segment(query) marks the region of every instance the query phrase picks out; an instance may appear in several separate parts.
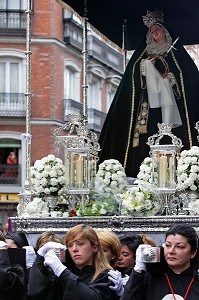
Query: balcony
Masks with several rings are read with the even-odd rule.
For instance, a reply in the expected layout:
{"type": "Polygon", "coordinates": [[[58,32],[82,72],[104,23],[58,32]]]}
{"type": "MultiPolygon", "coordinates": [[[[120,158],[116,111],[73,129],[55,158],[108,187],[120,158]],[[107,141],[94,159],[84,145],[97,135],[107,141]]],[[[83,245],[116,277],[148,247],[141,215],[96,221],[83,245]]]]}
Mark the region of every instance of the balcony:
{"type": "MultiPolygon", "coordinates": [[[[123,55],[118,51],[112,47],[111,47],[104,41],[99,37],[95,36],[92,32],[93,31],[89,31],[87,43],[88,56],[92,57],[96,60],[103,64],[106,64],[107,66],[112,68],[118,72],[122,74],[123,72],[123,55]]],[[[66,44],[80,51],[82,51],[83,39],[83,30],[81,25],[76,23],[72,18],[65,18],[64,21],[64,40],[66,44]]]]}
{"type": "Polygon", "coordinates": [[[24,11],[19,11],[13,10],[15,11],[7,10],[0,10],[0,36],[26,36],[26,16],[24,11]]]}
{"type": "Polygon", "coordinates": [[[77,101],[70,99],[65,99],[64,102],[64,108],[65,106],[64,112],[65,110],[64,117],[64,121],[68,120],[67,119],[67,117],[65,117],[69,114],[78,114],[78,113],[82,114],[83,108],[83,104],[77,101]]]}
{"type": "MultiPolygon", "coordinates": [[[[98,110],[92,108],[88,108],[88,127],[92,130],[96,132],[100,132],[102,128],[106,115],[106,113],[104,113],[98,110]]],[[[64,121],[67,121],[67,115],[70,114],[75,114],[79,113],[82,114],[83,110],[83,104],[74,100],[70,99],[65,99],[64,102],[65,106],[64,121]]]]}
{"type": "Polygon", "coordinates": [[[0,116],[3,117],[25,117],[26,115],[26,106],[25,95],[21,93],[0,93],[0,116]]]}
{"type": "Polygon", "coordinates": [[[120,73],[124,72],[123,71],[123,58],[122,54],[113,48],[108,45],[102,40],[101,40],[95,36],[91,33],[88,36],[88,55],[99,61],[100,63],[105,64],[120,73]]]}
{"type": "Polygon", "coordinates": [[[19,165],[14,165],[0,164],[0,185],[16,185],[20,186],[21,184],[21,166],[19,165]]]}
{"type": "Polygon", "coordinates": [[[77,24],[69,18],[66,19],[64,19],[64,41],[66,44],[71,46],[75,48],[80,51],[82,51],[83,39],[83,30],[81,25],[77,24]]]}
{"type": "Polygon", "coordinates": [[[101,132],[102,127],[105,119],[106,115],[105,113],[92,108],[89,108],[88,111],[88,127],[92,130],[96,132],[101,132]]]}

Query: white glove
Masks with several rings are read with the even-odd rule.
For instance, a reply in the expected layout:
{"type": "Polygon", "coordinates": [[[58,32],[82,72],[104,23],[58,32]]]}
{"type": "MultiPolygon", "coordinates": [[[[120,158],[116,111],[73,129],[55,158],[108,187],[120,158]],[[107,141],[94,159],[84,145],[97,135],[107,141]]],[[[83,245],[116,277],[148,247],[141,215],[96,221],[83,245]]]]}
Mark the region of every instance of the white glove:
{"type": "Polygon", "coordinates": [[[61,274],[66,268],[67,267],[63,265],[60,260],[57,256],[53,250],[49,250],[45,255],[44,266],[49,266],[53,271],[56,276],[59,277],[61,274]]]}
{"type": "Polygon", "coordinates": [[[114,290],[117,296],[121,296],[122,295],[124,291],[122,277],[121,273],[117,270],[111,270],[107,273],[109,274],[108,279],[115,285],[113,286],[109,286],[110,289],[114,290]]]}
{"type": "Polygon", "coordinates": [[[0,241],[0,250],[7,249],[8,247],[8,246],[4,241],[0,241]]]}
{"type": "Polygon", "coordinates": [[[37,252],[39,255],[44,257],[47,252],[51,249],[57,249],[66,250],[66,246],[60,243],[52,242],[48,242],[42,246],[37,252]]]}
{"type": "Polygon", "coordinates": [[[126,273],[125,277],[122,277],[123,285],[124,287],[129,279],[129,277],[126,273]]]}
{"type": "Polygon", "coordinates": [[[36,254],[34,248],[31,246],[24,246],[23,249],[26,249],[26,267],[27,269],[31,267],[32,267],[33,264],[36,258],[36,254]]]}
{"type": "Polygon", "coordinates": [[[151,247],[151,245],[143,244],[139,245],[139,246],[136,251],[136,257],[134,270],[139,272],[140,271],[146,271],[146,265],[143,261],[142,254],[142,250],[143,248],[147,248],[151,247]]]}

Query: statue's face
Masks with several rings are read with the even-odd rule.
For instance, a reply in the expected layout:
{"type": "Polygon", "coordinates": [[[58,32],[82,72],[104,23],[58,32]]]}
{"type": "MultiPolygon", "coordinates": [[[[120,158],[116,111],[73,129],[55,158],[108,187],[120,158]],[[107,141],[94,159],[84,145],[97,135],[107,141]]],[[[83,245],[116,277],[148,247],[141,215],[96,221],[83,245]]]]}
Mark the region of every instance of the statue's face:
{"type": "Polygon", "coordinates": [[[166,38],[165,33],[163,29],[160,25],[156,24],[154,25],[152,25],[150,29],[150,32],[152,36],[156,43],[160,44],[164,44],[166,42],[166,38]]]}

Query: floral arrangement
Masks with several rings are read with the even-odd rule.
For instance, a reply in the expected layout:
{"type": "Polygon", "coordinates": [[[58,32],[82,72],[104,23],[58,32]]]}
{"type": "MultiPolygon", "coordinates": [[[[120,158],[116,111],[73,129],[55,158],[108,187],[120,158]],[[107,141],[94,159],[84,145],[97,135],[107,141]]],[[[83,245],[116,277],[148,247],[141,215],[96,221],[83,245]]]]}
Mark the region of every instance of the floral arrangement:
{"type": "Polygon", "coordinates": [[[63,211],[65,210],[57,209],[59,210],[54,210],[50,212],[50,216],[55,218],[60,217],[69,217],[70,216],[68,211],[63,211]]]}
{"type": "Polygon", "coordinates": [[[178,162],[177,171],[177,189],[182,190],[199,191],[199,147],[195,146],[194,146],[189,150],[185,150],[181,152],[181,154],[180,158],[178,162]]]}
{"type": "Polygon", "coordinates": [[[40,195],[61,194],[63,191],[66,183],[65,168],[65,167],[61,159],[55,157],[55,156],[51,154],[46,157],[45,157],[40,160],[36,160],[33,167],[30,168],[31,191],[34,194],[40,195]]]}
{"type": "Polygon", "coordinates": [[[191,215],[199,215],[199,199],[194,200],[196,201],[190,201],[188,205],[189,213],[191,215]]]}
{"type": "Polygon", "coordinates": [[[127,178],[123,167],[119,161],[114,159],[108,159],[110,160],[106,160],[99,165],[99,167],[95,180],[95,190],[97,193],[105,195],[110,194],[115,194],[124,192],[127,184],[127,178]]]}
{"type": "Polygon", "coordinates": [[[43,199],[39,197],[34,197],[32,201],[27,204],[26,208],[26,212],[24,217],[48,217],[49,215],[49,209],[47,204],[43,199]]]}
{"type": "Polygon", "coordinates": [[[145,182],[152,186],[153,183],[153,185],[158,183],[158,173],[156,172],[154,172],[154,179],[153,177],[154,182],[152,182],[152,158],[150,157],[146,157],[140,166],[140,170],[137,176],[138,180],[141,182],[145,182]]]}
{"type": "Polygon", "coordinates": [[[152,183],[152,176],[151,178],[152,170],[152,158],[150,157],[146,157],[140,166],[140,170],[137,176],[137,177],[140,181],[149,182],[147,183],[152,183]]]}
{"type": "Polygon", "coordinates": [[[128,189],[125,193],[121,194],[120,193],[122,209],[124,215],[144,216],[155,215],[161,210],[161,204],[157,199],[157,198],[154,193],[151,192],[147,189],[143,187],[138,185],[139,186],[132,187],[128,189]]]}
{"type": "Polygon", "coordinates": [[[112,215],[116,214],[118,209],[118,204],[114,198],[110,197],[111,198],[104,198],[103,201],[99,200],[100,201],[94,200],[96,201],[91,200],[87,201],[84,203],[76,207],[75,211],[76,211],[77,216],[95,216],[112,215]]]}

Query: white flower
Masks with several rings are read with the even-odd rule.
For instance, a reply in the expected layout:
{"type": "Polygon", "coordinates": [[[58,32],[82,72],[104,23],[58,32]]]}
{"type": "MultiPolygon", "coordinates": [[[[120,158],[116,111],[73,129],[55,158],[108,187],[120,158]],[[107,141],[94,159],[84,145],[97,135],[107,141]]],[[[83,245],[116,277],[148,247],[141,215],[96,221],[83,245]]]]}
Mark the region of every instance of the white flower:
{"type": "Polygon", "coordinates": [[[96,175],[95,182],[95,192],[103,194],[103,193],[107,194],[111,193],[114,194],[121,193],[125,190],[127,182],[127,178],[123,167],[119,161],[114,159],[105,160],[105,161],[99,165],[99,169],[96,175]]]}
{"type": "Polygon", "coordinates": [[[63,212],[63,217],[69,217],[69,212],[63,212]]]}
{"type": "Polygon", "coordinates": [[[199,147],[195,146],[194,146],[189,150],[185,150],[181,152],[181,154],[180,158],[178,162],[177,171],[177,188],[180,190],[190,190],[195,191],[199,190],[199,147]]]}
{"type": "Polygon", "coordinates": [[[54,218],[58,217],[58,212],[57,211],[53,211],[50,213],[52,218],[53,216],[54,218]]]}
{"type": "Polygon", "coordinates": [[[143,187],[138,185],[139,186],[132,187],[128,189],[125,193],[121,194],[120,195],[120,196],[122,200],[122,206],[124,210],[124,214],[131,214],[135,216],[137,215],[140,216],[152,215],[157,214],[160,210],[161,206],[160,204],[153,193],[149,192],[146,188],[143,187]]]}
{"type": "Polygon", "coordinates": [[[199,199],[197,199],[194,201],[189,202],[188,206],[190,214],[193,215],[199,215],[199,199]]]}
{"type": "Polygon", "coordinates": [[[59,193],[59,191],[65,187],[66,181],[65,171],[65,167],[61,159],[57,158],[54,155],[50,154],[46,157],[44,157],[40,160],[36,160],[34,166],[30,168],[31,189],[33,194],[41,195],[48,195],[51,193],[59,193]]]}
{"type": "Polygon", "coordinates": [[[26,207],[26,211],[25,216],[28,217],[45,217],[49,216],[49,210],[46,202],[41,199],[43,198],[35,197],[32,201],[28,203],[26,207]]]}
{"type": "Polygon", "coordinates": [[[152,183],[152,158],[150,157],[146,157],[142,163],[140,167],[140,170],[137,176],[137,178],[141,181],[147,182],[148,183],[152,183]]]}

